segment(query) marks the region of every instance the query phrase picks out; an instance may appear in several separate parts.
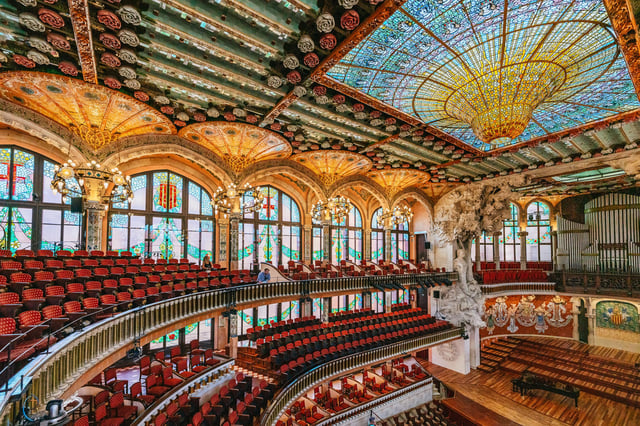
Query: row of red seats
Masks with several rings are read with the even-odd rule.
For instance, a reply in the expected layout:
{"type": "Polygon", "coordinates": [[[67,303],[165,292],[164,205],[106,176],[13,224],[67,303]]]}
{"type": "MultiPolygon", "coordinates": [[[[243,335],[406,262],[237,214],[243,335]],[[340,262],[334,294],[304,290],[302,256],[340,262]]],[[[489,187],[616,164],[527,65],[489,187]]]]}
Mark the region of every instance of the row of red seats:
{"type": "Polygon", "coordinates": [[[260,338],[263,338],[294,329],[300,327],[305,327],[311,325],[320,324],[320,320],[313,316],[308,316],[306,317],[300,317],[293,320],[292,319],[280,321],[278,322],[272,321],[268,324],[247,329],[247,335],[250,340],[254,341],[260,338]]]}
{"type": "MultiPolygon", "coordinates": [[[[553,271],[553,262],[533,261],[527,261],[526,264],[526,269],[532,269],[548,271],[553,271]]],[[[516,262],[510,261],[500,261],[500,270],[508,270],[512,269],[519,270],[521,269],[521,262],[517,261],[516,262]]],[[[482,261],[480,264],[480,271],[487,271],[496,270],[496,262],[489,262],[482,261]]],[[[473,266],[474,272],[476,269],[476,264],[474,261],[473,266]]]]}
{"type": "Polygon", "coordinates": [[[515,282],[548,282],[548,277],[546,272],[541,270],[500,270],[498,271],[490,271],[482,272],[482,279],[484,284],[506,283],[515,282]]]}
{"type": "Polygon", "coordinates": [[[346,310],[343,311],[333,312],[329,314],[329,322],[342,320],[347,319],[353,319],[363,317],[374,313],[371,308],[366,309],[362,309],[346,310]]]}

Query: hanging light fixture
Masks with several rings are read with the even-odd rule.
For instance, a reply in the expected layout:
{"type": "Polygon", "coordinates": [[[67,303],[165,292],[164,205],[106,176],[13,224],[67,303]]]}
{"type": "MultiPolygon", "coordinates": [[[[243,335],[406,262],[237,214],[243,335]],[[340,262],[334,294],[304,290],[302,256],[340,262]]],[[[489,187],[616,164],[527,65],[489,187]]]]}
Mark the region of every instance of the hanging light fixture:
{"type": "Polygon", "coordinates": [[[312,219],[317,222],[321,222],[324,220],[331,220],[337,222],[341,222],[348,214],[351,208],[349,200],[342,196],[337,196],[324,201],[319,201],[314,204],[311,211],[312,219]]]}
{"type": "Polygon", "coordinates": [[[225,189],[219,186],[215,193],[211,203],[214,208],[215,212],[219,212],[226,215],[233,213],[247,213],[259,211],[263,206],[263,202],[265,197],[260,187],[253,187],[247,183],[243,187],[238,189],[236,185],[232,183],[225,189]]]}
{"type": "Polygon", "coordinates": [[[378,226],[383,227],[386,221],[388,220],[391,226],[396,226],[403,223],[408,222],[412,219],[413,213],[409,207],[407,206],[400,207],[396,206],[393,210],[389,211],[385,211],[377,217],[378,226]]]}
{"type": "Polygon", "coordinates": [[[62,194],[63,202],[67,202],[69,198],[82,198],[86,200],[98,202],[104,204],[106,209],[110,203],[132,202],[133,198],[130,176],[124,176],[117,167],[110,170],[103,170],[102,165],[93,160],[82,167],[70,159],[66,163],[54,166],[54,175],[50,185],[53,192],[62,194]],[[113,187],[110,193],[104,194],[112,183],[113,187]]]}

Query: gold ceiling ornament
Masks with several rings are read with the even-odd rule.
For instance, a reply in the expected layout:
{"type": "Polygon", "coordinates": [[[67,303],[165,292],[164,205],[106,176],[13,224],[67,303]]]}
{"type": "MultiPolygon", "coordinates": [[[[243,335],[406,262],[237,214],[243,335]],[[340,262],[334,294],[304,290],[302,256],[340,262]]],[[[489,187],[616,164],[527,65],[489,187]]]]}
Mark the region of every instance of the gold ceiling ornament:
{"type": "Polygon", "coordinates": [[[240,123],[214,122],[202,122],[187,126],[179,132],[179,136],[200,144],[209,149],[222,158],[233,172],[238,174],[251,165],[260,161],[276,159],[287,159],[291,154],[292,150],[290,144],[280,135],[269,130],[248,124],[240,123]]]}
{"type": "Polygon", "coordinates": [[[263,202],[265,197],[265,193],[261,187],[254,187],[247,183],[239,189],[235,184],[231,183],[225,188],[219,187],[214,194],[213,199],[211,203],[214,208],[215,212],[223,214],[225,218],[231,214],[244,214],[258,211],[263,208],[263,202]]]}
{"type": "Polygon", "coordinates": [[[366,156],[348,151],[334,150],[321,150],[317,151],[309,151],[294,155],[291,159],[307,167],[317,173],[322,183],[328,187],[340,179],[354,174],[367,172],[372,166],[372,161],[366,156]]]}
{"type": "Polygon", "coordinates": [[[429,182],[430,174],[420,170],[401,168],[395,169],[386,169],[369,171],[368,176],[382,187],[388,197],[391,197],[397,193],[409,187],[429,182]]]}
{"type": "Polygon", "coordinates": [[[146,104],[124,94],[100,85],[95,85],[68,77],[38,72],[21,71],[0,73],[0,97],[13,103],[21,105],[43,115],[67,128],[85,142],[94,152],[107,145],[121,138],[140,135],[164,134],[168,135],[176,133],[176,129],[167,117],[146,104]]]}

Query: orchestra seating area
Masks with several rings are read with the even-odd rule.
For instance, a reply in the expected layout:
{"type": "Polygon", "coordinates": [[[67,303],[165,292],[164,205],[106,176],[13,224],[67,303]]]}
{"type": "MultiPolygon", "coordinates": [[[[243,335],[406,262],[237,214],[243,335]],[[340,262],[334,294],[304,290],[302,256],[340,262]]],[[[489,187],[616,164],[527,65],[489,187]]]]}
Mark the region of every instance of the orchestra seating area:
{"type": "MultiPolygon", "coordinates": [[[[128,309],[189,293],[255,283],[257,278],[247,270],[226,271],[215,264],[212,270],[204,270],[185,259],[142,259],[133,257],[131,252],[71,251],[62,250],[55,253],[49,250],[19,250],[14,254],[7,250],[0,251],[0,362],[23,361],[53,344],[61,337],[92,322],[101,320],[128,309]]],[[[293,276],[300,279],[311,279],[307,273],[303,276],[293,276]]],[[[336,272],[334,276],[342,276],[342,272],[336,272]]]]}
{"type": "Polygon", "coordinates": [[[334,414],[342,412],[362,403],[373,400],[382,396],[429,377],[414,359],[410,358],[400,358],[350,374],[339,379],[316,387],[295,401],[291,407],[286,410],[286,414],[278,421],[277,425],[312,425],[329,417],[334,414]]]}
{"type": "Polygon", "coordinates": [[[528,269],[526,270],[509,270],[487,271],[481,271],[480,274],[482,283],[487,284],[509,283],[516,282],[548,282],[548,274],[543,270],[532,270],[528,269]]]}
{"type": "Polygon", "coordinates": [[[436,319],[418,308],[412,308],[407,304],[396,307],[395,311],[384,313],[375,313],[371,310],[347,311],[331,317],[329,322],[322,324],[305,317],[299,322],[257,330],[253,329],[249,336],[252,342],[255,338],[255,346],[239,348],[238,362],[250,369],[272,377],[284,384],[296,376],[314,366],[339,357],[398,341],[403,339],[431,334],[451,328],[448,322],[436,319]]]}
{"type": "Polygon", "coordinates": [[[592,354],[589,345],[579,343],[571,340],[511,336],[507,338],[499,338],[486,343],[481,351],[482,364],[480,368],[486,371],[505,371],[519,375],[525,370],[538,376],[577,387],[583,392],[636,407],[640,407],[640,371],[637,367],[640,356],[633,360],[624,360],[592,354]]]}

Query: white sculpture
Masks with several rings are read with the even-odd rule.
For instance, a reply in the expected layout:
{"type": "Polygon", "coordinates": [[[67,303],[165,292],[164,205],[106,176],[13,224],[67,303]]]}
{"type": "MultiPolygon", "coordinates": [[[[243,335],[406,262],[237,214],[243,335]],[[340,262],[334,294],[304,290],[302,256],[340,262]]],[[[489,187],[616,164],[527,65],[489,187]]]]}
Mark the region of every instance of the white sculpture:
{"type": "Polygon", "coordinates": [[[466,185],[446,195],[442,200],[437,210],[434,229],[441,243],[448,242],[457,244],[458,248],[454,262],[454,268],[458,275],[457,284],[444,290],[439,309],[441,314],[454,325],[462,325],[481,328],[487,326],[482,319],[484,312],[484,299],[480,288],[474,278],[470,253],[472,241],[483,233],[494,233],[502,230],[502,222],[510,216],[510,201],[516,197],[511,189],[524,185],[526,179],[522,176],[511,176],[507,178],[492,179],[490,182],[466,185]]]}

